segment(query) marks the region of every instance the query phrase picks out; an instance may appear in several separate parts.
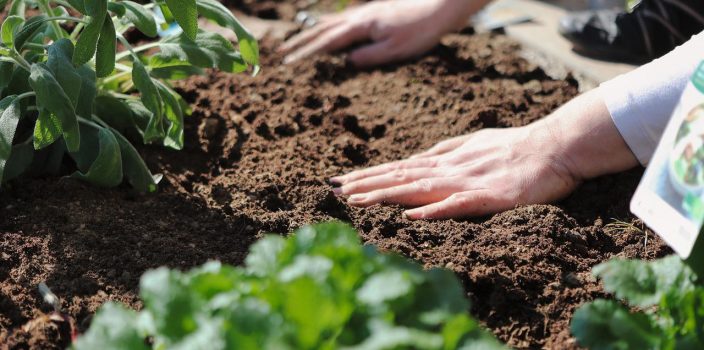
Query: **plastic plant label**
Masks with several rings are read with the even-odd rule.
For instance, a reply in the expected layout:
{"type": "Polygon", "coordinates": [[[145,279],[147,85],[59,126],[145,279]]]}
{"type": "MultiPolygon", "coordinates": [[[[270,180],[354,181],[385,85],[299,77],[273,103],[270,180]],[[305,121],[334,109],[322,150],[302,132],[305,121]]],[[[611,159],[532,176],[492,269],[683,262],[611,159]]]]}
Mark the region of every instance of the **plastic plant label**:
{"type": "Polygon", "coordinates": [[[689,258],[704,223],[704,61],[698,67],[684,91],[631,202],[631,211],[640,218],[650,227],[684,259],[689,258]]]}

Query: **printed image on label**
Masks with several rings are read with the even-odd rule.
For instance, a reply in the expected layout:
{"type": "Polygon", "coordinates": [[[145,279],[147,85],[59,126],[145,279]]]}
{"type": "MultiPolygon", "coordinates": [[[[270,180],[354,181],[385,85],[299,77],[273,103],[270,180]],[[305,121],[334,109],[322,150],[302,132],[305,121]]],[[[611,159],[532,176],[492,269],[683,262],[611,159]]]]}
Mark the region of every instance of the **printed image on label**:
{"type": "Polygon", "coordinates": [[[668,243],[683,259],[689,256],[704,221],[704,61],[696,71],[684,92],[665,130],[660,142],[631,202],[631,210],[668,243]]]}

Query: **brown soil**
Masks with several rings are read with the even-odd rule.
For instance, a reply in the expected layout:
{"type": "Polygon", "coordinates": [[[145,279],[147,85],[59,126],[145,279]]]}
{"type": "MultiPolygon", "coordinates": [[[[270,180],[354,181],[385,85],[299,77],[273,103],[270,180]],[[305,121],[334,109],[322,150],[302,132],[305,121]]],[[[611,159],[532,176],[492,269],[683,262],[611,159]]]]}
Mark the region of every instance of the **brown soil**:
{"type": "Polygon", "coordinates": [[[34,333],[19,329],[49,310],[41,302],[35,287],[44,280],[63,301],[63,308],[84,330],[93,312],[106,300],[117,300],[139,309],[138,278],[147,269],[163,265],[185,269],[213,259],[240,265],[250,244],[266,231],[284,234],[304,224],[335,219],[353,222],[366,242],[420,261],[425,266],[443,266],[456,271],[473,303],[472,313],[505,342],[516,348],[576,348],[567,326],[574,309],[584,302],[605,294],[589,272],[592,266],[613,257],[655,258],[670,252],[660,240],[637,231],[607,232],[604,226],[616,218],[640,225],[628,212],[628,202],[641,174],[641,169],[588,182],[562,203],[521,207],[494,216],[476,219],[414,222],[402,219],[400,207],[377,206],[366,209],[351,208],[333,194],[325,179],[350,170],[405,157],[446,138],[482,128],[523,125],[540,118],[577,94],[575,81],[552,80],[538,68],[517,57],[518,45],[500,35],[451,35],[430,54],[415,62],[356,73],[338,57],[325,57],[283,67],[270,42],[263,42],[264,71],[256,78],[215,73],[186,81],[179,87],[195,110],[187,125],[187,147],[180,152],[148,147],[143,151],[152,169],[161,169],[165,176],[157,195],[134,196],[125,188],[109,190],[94,188],[70,179],[22,179],[0,192],[0,327],[10,348],[46,348],[40,342],[62,341],[50,324],[34,333]]]}
{"type": "Polygon", "coordinates": [[[297,0],[293,1],[287,0],[222,0],[221,2],[230,8],[243,12],[246,14],[255,16],[266,19],[294,20],[298,12],[305,11],[319,14],[326,13],[337,11],[370,0],[297,0]]]}

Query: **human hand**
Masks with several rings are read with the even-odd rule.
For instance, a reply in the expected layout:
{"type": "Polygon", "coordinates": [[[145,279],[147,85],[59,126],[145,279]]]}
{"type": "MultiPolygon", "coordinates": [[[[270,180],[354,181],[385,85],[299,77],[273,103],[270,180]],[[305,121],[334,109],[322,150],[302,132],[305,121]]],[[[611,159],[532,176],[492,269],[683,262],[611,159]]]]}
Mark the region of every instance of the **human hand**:
{"type": "Polygon", "coordinates": [[[354,51],[349,55],[349,59],[355,66],[371,66],[409,58],[423,53],[435,46],[444,34],[462,26],[471,14],[477,11],[487,0],[472,1],[460,0],[386,0],[376,1],[336,14],[323,16],[317,25],[295,36],[282,45],[279,50],[287,55],[283,63],[289,63],[315,54],[335,51],[366,40],[373,42],[354,51]]]}
{"type": "Polygon", "coordinates": [[[487,129],[439,143],[429,150],[405,160],[384,164],[331,179],[332,183],[341,185],[334,190],[336,194],[349,195],[348,204],[363,207],[381,203],[390,203],[418,207],[404,212],[409,219],[435,219],[485,215],[513,208],[518,204],[546,203],[560,199],[570,193],[581,181],[571,172],[560,151],[548,137],[533,126],[519,128],[501,129],[487,129]]]}

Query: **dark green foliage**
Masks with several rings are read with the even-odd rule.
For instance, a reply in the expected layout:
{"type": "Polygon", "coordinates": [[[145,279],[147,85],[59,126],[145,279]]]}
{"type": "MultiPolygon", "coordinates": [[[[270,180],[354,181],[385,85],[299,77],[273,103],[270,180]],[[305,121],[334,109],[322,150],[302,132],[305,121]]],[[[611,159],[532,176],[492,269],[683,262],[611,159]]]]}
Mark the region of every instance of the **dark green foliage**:
{"type": "Polygon", "coordinates": [[[575,312],[571,326],[572,331],[580,344],[591,349],[704,349],[704,288],[697,284],[697,277],[689,267],[676,256],[672,256],[650,262],[636,260],[614,260],[595,266],[593,273],[602,279],[605,289],[626,302],[628,306],[609,300],[597,300],[583,306],[575,312]]]}
{"type": "Polygon", "coordinates": [[[0,29],[0,176],[0,183],[24,174],[29,175],[64,173],[100,186],[113,187],[127,180],[137,192],[154,192],[160,176],[153,176],[131,142],[156,143],[175,149],[183,148],[184,117],[190,112],[186,103],[172,88],[170,81],[202,73],[204,68],[214,68],[232,72],[243,72],[251,65],[255,73],[258,69],[258,49],[255,39],[240,24],[227,8],[211,0],[155,0],[150,4],[116,0],[71,0],[65,1],[43,0],[0,1],[0,8],[10,7],[0,29]],[[157,37],[158,29],[152,10],[159,6],[169,20],[177,22],[184,29],[183,34],[165,38],[133,48],[122,35],[129,30],[138,30],[150,37],[157,37]],[[199,11],[206,18],[234,31],[238,35],[241,53],[227,40],[218,34],[198,30],[199,11]],[[26,9],[31,6],[37,8],[38,15],[25,19],[26,9]],[[61,165],[67,154],[76,164],[69,164],[61,165]],[[116,53],[118,40],[124,49],[116,53]],[[68,14],[82,13],[77,19],[68,14]]]}
{"type": "Polygon", "coordinates": [[[303,228],[287,239],[277,236],[269,236],[259,241],[251,248],[244,267],[232,267],[213,262],[185,273],[163,268],[150,271],[142,276],[139,290],[145,307],[139,314],[111,302],[103,306],[93,319],[91,327],[75,344],[75,349],[295,349],[500,349],[504,348],[467,315],[469,307],[460,284],[450,271],[438,269],[425,271],[418,265],[396,255],[381,254],[372,247],[361,245],[356,232],[346,225],[327,223],[303,228]],[[152,343],[144,343],[147,336],[152,343]]]}

